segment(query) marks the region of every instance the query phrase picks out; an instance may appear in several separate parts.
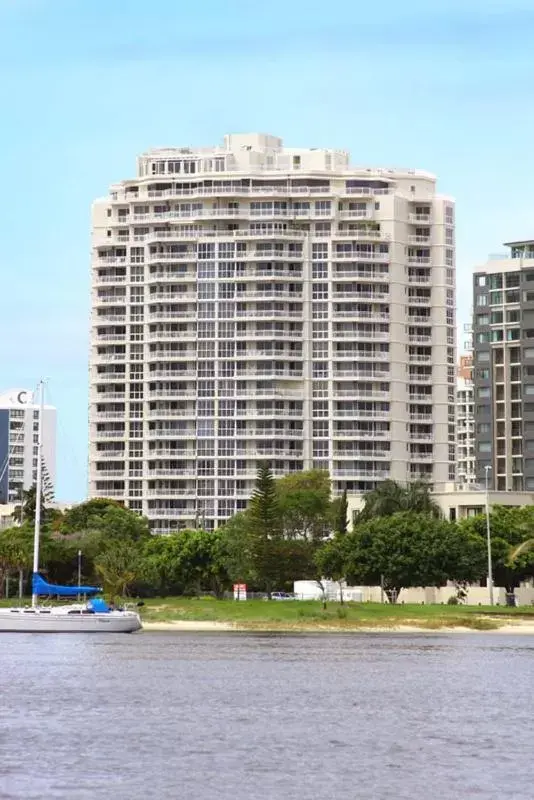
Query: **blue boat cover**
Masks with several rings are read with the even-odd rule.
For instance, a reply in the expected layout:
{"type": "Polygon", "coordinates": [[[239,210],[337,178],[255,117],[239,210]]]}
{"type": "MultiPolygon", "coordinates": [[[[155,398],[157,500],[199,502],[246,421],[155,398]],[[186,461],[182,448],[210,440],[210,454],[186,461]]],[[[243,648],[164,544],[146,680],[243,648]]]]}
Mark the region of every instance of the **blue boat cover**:
{"type": "Polygon", "coordinates": [[[111,609],[103,598],[93,598],[87,604],[89,609],[96,613],[110,613],[111,609]]]}
{"type": "Polygon", "coordinates": [[[98,587],[86,586],[65,586],[49,584],[37,573],[33,573],[32,578],[32,594],[45,596],[50,595],[56,595],[66,597],[72,597],[81,594],[89,595],[98,593],[102,590],[98,587]]]}

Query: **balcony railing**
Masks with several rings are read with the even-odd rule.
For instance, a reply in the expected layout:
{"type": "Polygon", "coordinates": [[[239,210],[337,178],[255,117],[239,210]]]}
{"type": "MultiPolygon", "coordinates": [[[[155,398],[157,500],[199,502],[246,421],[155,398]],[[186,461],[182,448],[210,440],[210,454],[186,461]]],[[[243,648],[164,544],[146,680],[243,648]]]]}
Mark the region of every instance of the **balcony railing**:
{"type": "Polygon", "coordinates": [[[431,283],[431,278],[430,274],[426,275],[408,275],[408,282],[411,284],[417,284],[421,285],[431,283]]]}
{"type": "Polygon", "coordinates": [[[407,256],[407,263],[411,265],[431,265],[431,258],[426,256],[407,256]]]}
{"type": "Polygon", "coordinates": [[[392,453],[388,450],[374,449],[370,450],[364,449],[355,449],[353,450],[342,450],[334,451],[333,456],[334,459],[350,458],[357,459],[363,459],[372,460],[376,458],[390,458],[392,453]]]}
{"type": "Polygon", "coordinates": [[[345,251],[337,251],[333,253],[332,258],[333,261],[342,260],[349,260],[357,262],[387,262],[391,259],[388,253],[373,253],[354,250],[349,252],[345,251]]]}
{"type": "Polygon", "coordinates": [[[383,430],[367,431],[362,431],[355,429],[357,430],[334,430],[332,436],[333,439],[351,439],[356,440],[365,439],[386,438],[390,438],[391,434],[390,431],[383,430]]]}
{"type": "Polygon", "coordinates": [[[389,470],[367,470],[339,468],[334,468],[331,475],[335,478],[356,478],[377,479],[382,480],[389,477],[389,470]]]}
{"type": "Polygon", "coordinates": [[[338,410],[333,411],[333,417],[338,418],[349,417],[355,419],[361,418],[370,419],[387,418],[391,415],[389,411],[373,410],[338,410]]]}
{"type": "Polygon", "coordinates": [[[429,245],[431,241],[431,236],[413,235],[408,236],[408,241],[410,244],[421,245],[429,245]]]}
{"type": "Polygon", "coordinates": [[[346,338],[356,340],[389,340],[391,335],[389,332],[366,330],[350,330],[348,331],[334,331],[332,335],[332,339],[344,339],[346,338]]]}

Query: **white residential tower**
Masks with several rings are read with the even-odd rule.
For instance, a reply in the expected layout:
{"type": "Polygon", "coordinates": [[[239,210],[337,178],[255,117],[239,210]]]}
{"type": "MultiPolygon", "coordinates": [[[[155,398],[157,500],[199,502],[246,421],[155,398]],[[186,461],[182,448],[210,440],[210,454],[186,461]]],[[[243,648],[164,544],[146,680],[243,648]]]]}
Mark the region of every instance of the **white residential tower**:
{"type": "MultiPolygon", "coordinates": [[[[39,406],[31,390],[18,388],[5,391],[0,396],[0,504],[20,503],[23,492],[35,485],[37,468],[37,444],[39,420],[39,406]]],[[[43,492],[48,501],[53,500],[54,495],[56,471],[56,409],[46,404],[43,416],[43,492]]]]}
{"type": "Polygon", "coordinates": [[[136,177],[117,184],[93,206],[92,323],[90,366],[90,495],[116,497],[149,517],[155,533],[202,523],[213,528],[247,504],[259,463],[269,461],[276,475],[309,468],[329,469],[335,491],[364,492],[388,476],[402,482],[421,477],[438,486],[455,479],[455,269],[453,200],[436,195],[436,178],[420,171],[350,167],[348,154],[337,150],[284,148],[274,135],[226,135],[223,146],[203,149],[185,147],[153,150],[139,157],[136,177]]]}

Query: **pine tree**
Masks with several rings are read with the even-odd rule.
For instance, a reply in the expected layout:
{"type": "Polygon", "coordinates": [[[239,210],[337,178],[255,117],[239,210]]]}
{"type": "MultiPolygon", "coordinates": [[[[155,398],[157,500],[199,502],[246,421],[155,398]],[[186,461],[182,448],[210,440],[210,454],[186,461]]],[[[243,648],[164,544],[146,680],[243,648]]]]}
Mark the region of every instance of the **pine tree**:
{"type": "Polygon", "coordinates": [[[255,489],[250,500],[248,511],[249,529],[251,540],[251,555],[254,568],[269,595],[276,587],[281,575],[281,559],[283,547],[282,532],[275,482],[270,468],[267,463],[263,463],[258,470],[255,489]]]}
{"type": "Polygon", "coordinates": [[[345,489],[342,494],[337,503],[334,525],[335,533],[339,535],[343,535],[347,533],[348,523],[348,511],[347,490],[345,489]]]}
{"type": "Polygon", "coordinates": [[[272,539],[280,536],[280,519],[275,482],[269,465],[265,462],[258,469],[255,488],[250,500],[249,513],[252,529],[256,535],[266,539],[272,539]]]}

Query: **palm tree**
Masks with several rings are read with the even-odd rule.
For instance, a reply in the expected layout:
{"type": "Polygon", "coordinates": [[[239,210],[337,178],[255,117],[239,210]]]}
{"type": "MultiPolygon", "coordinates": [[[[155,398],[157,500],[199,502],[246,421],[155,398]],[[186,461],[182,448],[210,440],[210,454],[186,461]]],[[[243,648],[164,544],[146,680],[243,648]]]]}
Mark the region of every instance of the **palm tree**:
{"type": "Polygon", "coordinates": [[[511,548],[508,558],[508,566],[513,566],[518,558],[525,553],[534,548],[534,539],[529,539],[524,541],[519,545],[511,548]]]}
{"type": "Polygon", "coordinates": [[[405,486],[394,480],[386,480],[364,496],[364,506],[357,516],[357,521],[365,521],[374,517],[390,516],[396,513],[403,512],[425,513],[435,517],[441,517],[440,508],[431,495],[429,485],[423,481],[416,481],[409,483],[405,486]]]}

